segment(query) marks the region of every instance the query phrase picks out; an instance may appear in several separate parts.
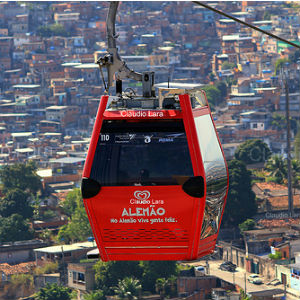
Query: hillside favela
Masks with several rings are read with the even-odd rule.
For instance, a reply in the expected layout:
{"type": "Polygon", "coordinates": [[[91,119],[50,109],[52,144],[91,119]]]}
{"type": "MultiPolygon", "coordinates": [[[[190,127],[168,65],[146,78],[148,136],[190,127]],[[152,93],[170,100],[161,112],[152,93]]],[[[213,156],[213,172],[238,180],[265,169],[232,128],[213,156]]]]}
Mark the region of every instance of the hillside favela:
{"type": "MultiPolygon", "coordinates": [[[[164,184],[155,182],[143,165],[145,160],[143,147],[147,144],[173,146],[183,126],[179,127],[183,98],[164,98],[162,109],[156,111],[140,100],[150,119],[163,117],[166,110],[178,120],[165,129],[149,128],[143,119],[143,128],[128,136],[126,128],[138,128],[143,110],[125,110],[124,130],[108,129],[114,121],[102,121],[109,135],[102,135],[97,147],[108,147],[106,161],[112,160],[112,168],[121,168],[118,155],[127,155],[123,162],[124,173],[118,171],[117,178],[124,176],[123,187],[103,183],[103,193],[108,200],[102,209],[115,210],[118,196],[129,189],[131,193],[115,218],[109,218],[110,226],[100,230],[103,219],[92,216],[102,213],[101,203],[89,206],[81,186],[89,146],[96,148],[97,141],[90,143],[94,125],[101,123],[96,117],[99,103],[107,100],[109,76],[106,69],[96,62],[108,52],[107,18],[111,3],[91,1],[60,2],[0,1],[0,300],[63,300],[176,300],[243,300],[300,299],[300,3],[295,1],[217,1],[204,4],[262,30],[257,30],[194,2],[120,1],[116,15],[114,37],[120,58],[135,72],[156,72],[151,97],[174,88],[190,95],[197,89],[205,92],[210,109],[206,107],[207,117],[211,114],[228,167],[229,183],[226,205],[214,206],[216,191],[210,186],[211,178],[207,175],[206,181],[192,170],[189,181],[169,184],[178,192],[174,198],[178,211],[189,220],[194,220],[197,213],[187,208],[199,209],[200,227],[181,228],[182,215],[169,215],[166,191],[152,200],[155,188],[164,192],[164,184]],[[145,251],[151,241],[162,244],[162,249],[171,249],[172,238],[167,228],[176,228],[173,233],[182,249],[195,246],[187,237],[201,235],[197,241],[199,250],[209,246],[202,239],[216,237],[216,245],[198,259],[175,261],[166,255],[158,256],[153,260],[128,259],[128,252],[125,260],[104,259],[101,243],[111,251],[121,251],[116,241],[122,236],[124,248],[131,238],[133,255],[145,251]],[[192,178],[203,186],[203,193],[178,202],[192,178]],[[145,132],[144,141],[138,141],[136,153],[127,154],[125,147],[117,151],[108,139],[114,135],[116,143],[130,145],[145,132]],[[155,229],[132,231],[140,224],[125,224],[118,232],[113,229],[129,220],[147,223],[155,229]],[[124,184],[141,160],[140,180],[124,184]],[[127,208],[131,205],[141,204],[138,209],[127,208]],[[261,31],[272,33],[273,37],[261,31]]],[[[165,152],[163,162],[156,159],[157,151],[152,154],[153,170],[166,174],[165,165],[172,169],[181,168],[184,175],[190,165],[183,163],[185,152],[165,152]]],[[[145,75],[142,82],[122,78],[123,90],[114,86],[109,89],[110,100],[120,96],[131,100],[144,93],[145,75]]],[[[209,129],[202,128],[202,135],[198,137],[203,158],[203,143],[208,148],[213,144],[209,129]]],[[[114,170],[101,169],[100,164],[93,172],[98,176],[113,176],[114,170]]],[[[190,134],[186,131],[190,154],[194,165],[190,134]]],[[[202,172],[208,172],[207,162],[201,160],[202,172]]],[[[217,178],[219,170],[214,170],[211,177],[217,178]]],[[[153,252],[163,250],[153,245],[153,252]]],[[[186,127],[188,119],[182,116],[186,127]]],[[[201,130],[197,124],[193,131],[201,130]]]]}

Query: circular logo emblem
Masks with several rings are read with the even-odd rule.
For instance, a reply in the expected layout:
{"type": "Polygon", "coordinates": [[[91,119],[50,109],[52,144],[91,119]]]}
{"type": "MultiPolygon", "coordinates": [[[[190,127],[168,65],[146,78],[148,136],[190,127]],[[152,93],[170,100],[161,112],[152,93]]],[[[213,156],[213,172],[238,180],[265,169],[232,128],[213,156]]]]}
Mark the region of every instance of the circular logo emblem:
{"type": "Polygon", "coordinates": [[[147,200],[150,196],[150,192],[146,190],[144,191],[136,191],[134,192],[134,196],[136,199],[143,200],[147,200]]]}

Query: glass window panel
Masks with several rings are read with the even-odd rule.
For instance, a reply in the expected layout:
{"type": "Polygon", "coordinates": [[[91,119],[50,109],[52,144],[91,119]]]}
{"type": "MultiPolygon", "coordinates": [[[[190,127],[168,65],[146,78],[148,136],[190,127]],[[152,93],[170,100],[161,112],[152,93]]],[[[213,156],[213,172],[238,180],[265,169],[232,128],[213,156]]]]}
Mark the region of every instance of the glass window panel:
{"type": "Polygon", "coordinates": [[[193,93],[192,92],[192,97],[194,97],[196,101],[195,104],[196,107],[203,107],[208,106],[207,103],[205,96],[203,92],[203,91],[199,90],[201,91],[197,91],[193,93]]]}
{"type": "Polygon", "coordinates": [[[203,161],[204,165],[206,180],[207,191],[206,196],[206,201],[203,222],[201,232],[201,239],[205,238],[217,233],[222,212],[227,189],[227,171],[224,159],[210,115],[204,115],[199,117],[195,118],[195,123],[203,161]]]}
{"type": "Polygon", "coordinates": [[[132,122],[107,121],[103,126],[98,142],[91,171],[90,177],[104,186],[121,186],[144,185],[177,185],[182,183],[183,178],[187,178],[193,175],[193,171],[184,127],[182,121],[132,122]]]}
{"type": "Polygon", "coordinates": [[[78,272],[78,281],[83,282],[85,282],[85,274],[83,273],[78,272]]]}

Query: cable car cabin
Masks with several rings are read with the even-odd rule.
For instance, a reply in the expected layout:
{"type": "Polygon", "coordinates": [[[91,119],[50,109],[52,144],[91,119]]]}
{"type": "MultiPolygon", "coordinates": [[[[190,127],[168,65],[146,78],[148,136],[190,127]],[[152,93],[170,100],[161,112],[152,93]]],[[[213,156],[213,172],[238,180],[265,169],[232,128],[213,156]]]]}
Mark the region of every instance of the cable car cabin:
{"type": "Polygon", "coordinates": [[[177,95],[170,88],[168,95],[163,99],[161,90],[159,100],[154,98],[146,103],[143,99],[122,98],[102,96],[83,173],[82,192],[85,206],[99,250],[102,261],[115,260],[193,260],[212,253],[214,249],[227,196],[228,184],[228,175],[226,163],[207,102],[202,92],[198,91],[177,95]]]}

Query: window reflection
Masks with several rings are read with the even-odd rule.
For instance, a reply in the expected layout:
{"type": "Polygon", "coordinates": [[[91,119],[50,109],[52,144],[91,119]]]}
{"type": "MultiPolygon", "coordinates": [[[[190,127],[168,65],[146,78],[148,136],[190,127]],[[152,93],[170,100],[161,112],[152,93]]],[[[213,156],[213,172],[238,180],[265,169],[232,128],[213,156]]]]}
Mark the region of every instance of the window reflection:
{"type": "Polygon", "coordinates": [[[92,166],[90,177],[104,186],[165,185],[179,185],[188,178],[193,175],[193,171],[186,136],[182,122],[134,122],[122,123],[115,121],[111,122],[104,122],[101,134],[99,138],[92,166]]]}
{"type": "Polygon", "coordinates": [[[207,106],[207,102],[203,91],[202,90],[198,90],[200,91],[197,91],[193,93],[193,97],[195,98],[196,102],[196,107],[198,106],[203,107],[207,106]]]}
{"type": "Polygon", "coordinates": [[[203,239],[217,233],[220,223],[220,218],[222,213],[227,187],[227,171],[224,159],[210,115],[206,115],[195,118],[195,122],[197,131],[198,139],[200,146],[205,171],[207,188],[205,209],[201,232],[201,239],[203,239]]]}

